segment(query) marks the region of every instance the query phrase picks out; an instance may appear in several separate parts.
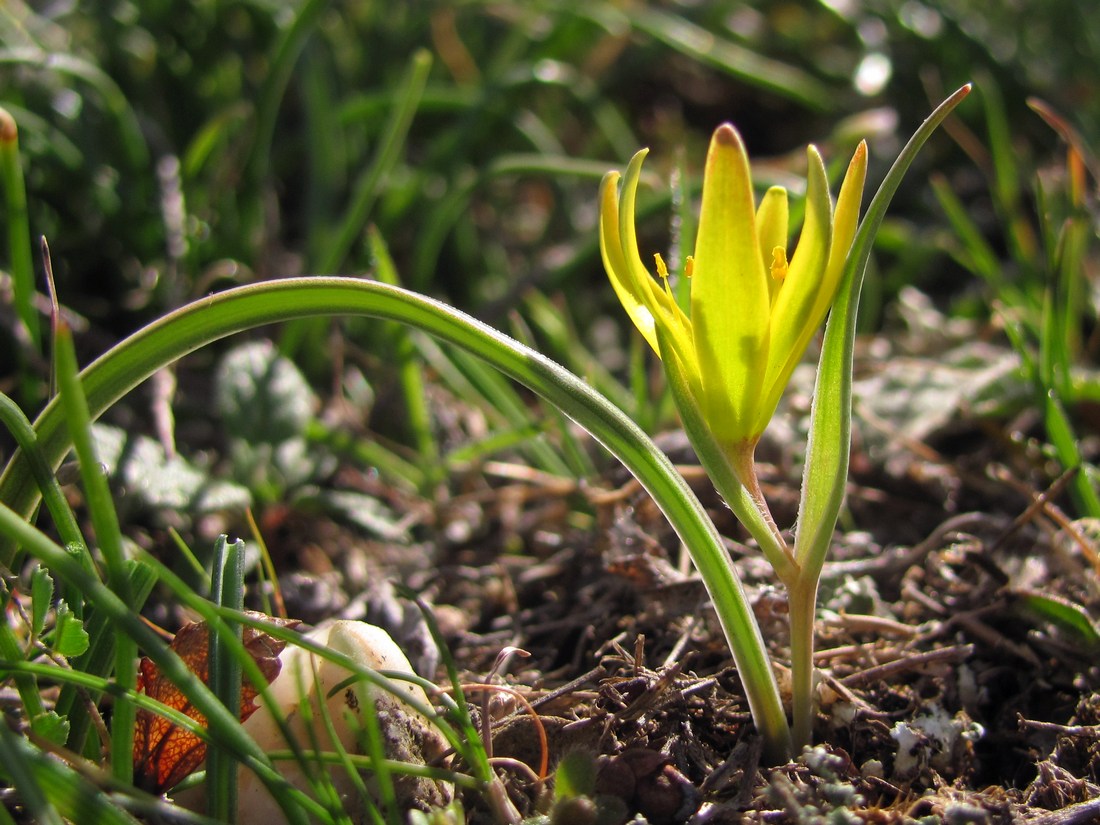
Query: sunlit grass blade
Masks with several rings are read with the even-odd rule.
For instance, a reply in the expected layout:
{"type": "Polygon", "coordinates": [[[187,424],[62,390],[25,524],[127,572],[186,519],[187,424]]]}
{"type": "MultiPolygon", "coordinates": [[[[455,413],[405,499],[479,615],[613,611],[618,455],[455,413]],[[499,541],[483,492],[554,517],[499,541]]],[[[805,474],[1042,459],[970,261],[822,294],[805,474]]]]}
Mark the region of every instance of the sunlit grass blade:
{"type": "MultiPolygon", "coordinates": [[[[105,474],[96,456],[91,435],[91,418],[79,379],[74,346],[69,328],[62,324],[57,326],[54,339],[56,376],[58,381],[60,402],[79,463],[88,510],[95,530],[97,544],[106,565],[108,586],[122,601],[136,611],[141,607],[133,602],[122,544],[122,533],[105,474]]],[[[111,718],[111,768],[113,776],[121,782],[131,782],[133,775],[132,751],[135,711],[132,702],[122,699],[115,703],[111,718]]],[[[137,647],[135,641],[119,629],[114,644],[115,679],[123,689],[130,690],[136,686],[137,647]]]]}

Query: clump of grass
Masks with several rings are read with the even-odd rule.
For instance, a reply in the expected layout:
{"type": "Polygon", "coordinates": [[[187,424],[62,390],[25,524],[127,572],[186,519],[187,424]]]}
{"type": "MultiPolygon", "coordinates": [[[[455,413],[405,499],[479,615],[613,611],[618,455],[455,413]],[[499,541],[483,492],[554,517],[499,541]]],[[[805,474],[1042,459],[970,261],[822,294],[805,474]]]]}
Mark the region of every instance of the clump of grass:
{"type": "Polygon", "coordinates": [[[1097,470],[1083,457],[1075,409],[1098,394],[1097,381],[1079,368],[1087,358],[1088,328],[1097,320],[1097,306],[1089,284],[1090,228],[1096,224],[1096,184],[1100,170],[1094,148],[1066,119],[1040,99],[1028,101],[1033,110],[1060,138],[1064,158],[1032,171],[1014,148],[1004,105],[995,83],[983,84],[983,111],[988,141],[984,145],[960,133],[961,142],[979,156],[973,158],[986,176],[990,196],[1006,242],[1007,260],[1002,259],[943,176],[933,178],[934,192],[955,233],[948,250],[963,267],[985,283],[1001,326],[1020,358],[1053,455],[1062,467],[1077,471],[1069,486],[1079,513],[1100,519],[1100,497],[1097,470]]]}

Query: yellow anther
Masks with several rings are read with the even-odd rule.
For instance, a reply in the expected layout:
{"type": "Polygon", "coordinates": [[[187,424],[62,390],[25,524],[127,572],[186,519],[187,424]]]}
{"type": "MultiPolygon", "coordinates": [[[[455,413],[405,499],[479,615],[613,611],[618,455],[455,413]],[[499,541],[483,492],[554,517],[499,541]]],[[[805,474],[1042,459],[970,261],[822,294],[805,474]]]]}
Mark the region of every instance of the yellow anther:
{"type": "Polygon", "coordinates": [[[771,276],[774,280],[783,281],[787,275],[788,269],[788,263],[785,249],[781,246],[775,246],[772,251],[773,259],[770,269],[771,276]]]}
{"type": "Polygon", "coordinates": [[[688,255],[686,258],[684,271],[685,277],[690,278],[692,277],[694,266],[694,261],[693,256],[688,255]]]}
{"type": "Polygon", "coordinates": [[[655,259],[658,275],[665,281],[667,281],[669,277],[669,273],[666,265],[660,253],[655,253],[654,257],[655,259]]]}

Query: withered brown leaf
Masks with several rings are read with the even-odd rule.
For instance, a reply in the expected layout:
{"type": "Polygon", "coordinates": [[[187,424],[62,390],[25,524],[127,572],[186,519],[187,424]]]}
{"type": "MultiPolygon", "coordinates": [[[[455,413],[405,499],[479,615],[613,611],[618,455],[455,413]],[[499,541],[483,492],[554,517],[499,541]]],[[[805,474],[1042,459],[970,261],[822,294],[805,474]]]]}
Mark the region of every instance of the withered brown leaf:
{"type": "MultiPolygon", "coordinates": [[[[157,713],[139,708],[136,714],[133,749],[134,781],[136,786],[154,793],[165,792],[198,768],[206,756],[206,745],[203,740],[157,713]]],[[[206,720],[174,683],[164,676],[150,659],[143,657],[139,665],[137,690],[188,716],[205,728],[206,720]]],[[[208,684],[209,672],[208,652],[209,628],[205,622],[190,622],[180,629],[169,646],[203,682],[208,684]]],[[[287,643],[245,625],[242,629],[242,643],[259,667],[268,684],[278,675],[281,667],[279,655],[287,643]]],[[[242,681],[239,717],[243,723],[257,708],[254,700],[258,693],[258,688],[246,679],[242,681]]],[[[276,618],[248,610],[253,618],[263,619],[281,627],[296,627],[300,621],[276,618]]]]}

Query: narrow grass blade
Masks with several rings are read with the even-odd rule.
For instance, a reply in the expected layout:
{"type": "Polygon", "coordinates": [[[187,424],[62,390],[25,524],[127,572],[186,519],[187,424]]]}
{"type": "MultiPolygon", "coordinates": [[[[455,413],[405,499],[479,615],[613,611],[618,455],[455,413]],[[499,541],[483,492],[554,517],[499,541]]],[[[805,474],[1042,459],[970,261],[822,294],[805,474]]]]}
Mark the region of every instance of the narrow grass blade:
{"type": "Polygon", "coordinates": [[[634,420],[638,420],[637,411],[634,407],[634,397],[629,390],[620,383],[611,372],[585,344],[581,331],[576,328],[570,315],[568,302],[563,306],[557,305],[540,290],[531,290],[524,300],[525,312],[535,330],[544,336],[549,345],[549,350],[561,363],[572,371],[586,378],[593,386],[627,412],[634,420]]]}
{"type": "Polygon", "coordinates": [[[34,303],[35,283],[27,209],[26,192],[18,141],[18,131],[16,121],[6,109],[0,106],[0,175],[3,183],[10,262],[13,285],[15,310],[26,331],[33,349],[40,354],[42,350],[42,333],[34,303]]]}
{"type": "Polygon", "coordinates": [[[1100,495],[1095,472],[1084,461],[1073,426],[1058,395],[1052,390],[1046,394],[1043,402],[1044,424],[1046,432],[1062,466],[1066,468],[1079,467],[1081,470],[1074,479],[1070,488],[1074,496],[1075,502],[1082,514],[1094,518],[1100,518],[1100,495]]]}
{"type": "MultiPolygon", "coordinates": [[[[37,682],[34,678],[25,674],[15,674],[14,680],[26,717],[30,722],[46,713],[37,682]]],[[[21,661],[25,655],[8,620],[0,621],[0,657],[10,661],[21,661]]],[[[0,607],[7,608],[7,599],[3,599],[0,603],[0,607]]]]}
{"type": "Polygon", "coordinates": [[[1008,299],[1015,307],[1023,303],[1023,296],[1013,296],[1019,291],[1004,279],[1004,268],[995,251],[983,235],[982,231],[967,210],[966,206],[955,193],[946,179],[941,176],[933,176],[931,182],[934,193],[961,247],[956,256],[969,271],[981,278],[987,283],[995,295],[1008,299]]]}
{"type": "Polygon", "coordinates": [[[133,168],[145,168],[148,163],[148,150],[137,115],[129,103],[125,94],[115,81],[99,67],[84,59],[70,54],[47,51],[33,47],[0,48],[0,65],[20,66],[35,70],[44,70],[87,83],[97,94],[116,123],[122,149],[133,168]]]}
{"type": "Polygon", "coordinates": [[[254,184],[266,177],[279,109],[299,54],[319,21],[322,13],[328,5],[327,0],[306,0],[295,9],[293,19],[283,30],[271,55],[271,69],[266,74],[256,111],[256,137],[248,167],[248,176],[254,184]]]}
{"type": "MultiPolygon", "coordinates": [[[[79,462],[85,495],[99,548],[106,564],[108,583],[112,591],[136,612],[141,606],[133,604],[122,546],[122,533],[105,474],[96,456],[91,435],[91,418],[77,372],[76,358],[71,333],[65,324],[57,326],[54,343],[60,401],[79,462]]],[[[135,710],[132,703],[124,699],[115,703],[111,719],[111,766],[113,777],[128,784],[133,778],[132,750],[135,710]]],[[[115,679],[123,689],[133,689],[136,685],[137,644],[125,632],[117,631],[115,639],[115,679]]]]}
{"type": "MultiPolygon", "coordinates": [[[[33,821],[45,825],[64,825],[64,818],[56,805],[64,803],[52,789],[48,793],[41,780],[41,766],[52,759],[20,736],[5,722],[0,727],[0,774],[8,785],[19,789],[19,794],[33,821]]],[[[59,769],[62,763],[56,763],[59,769]]]]}
{"type": "Polygon", "coordinates": [[[210,731],[244,763],[259,775],[278,800],[294,800],[283,805],[289,821],[299,825],[304,825],[313,813],[310,801],[294,789],[272,768],[270,760],[243,730],[235,714],[231,714],[209,689],[141,618],[132,607],[61,548],[5,505],[0,498],[0,535],[26,550],[48,568],[55,577],[67,581],[84,592],[87,601],[105,616],[117,631],[135,641],[168,679],[179,688],[206,720],[210,731]]]}
{"type": "Polygon", "coordinates": [[[428,476],[427,471],[397,452],[397,448],[392,449],[375,439],[358,438],[340,430],[328,427],[322,422],[314,420],[307,425],[306,436],[309,442],[346,456],[366,466],[375,467],[385,474],[389,482],[406,492],[415,492],[423,489],[428,476]]]}
{"type": "MultiPolygon", "coordinates": [[[[557,408],[551,408],[550,412],[557,418],[557,451],[566,467],[569,476],[576,479],[590,477],[595,474],[595,468],[586,453],[568,419],[557,408]]],[[[535,348],[535,337],[531,329],[517,312],[511,315],[513,336],[522,343],[535,348]]],[[[591,356],[578,358],[576,350],[582,348],[574,344],[577,340],[576,336],[571,336],[565,350],[572,353],[576,363],[591,364],[596,362],[591,356]]],[[[573,370],[588,380],[593,386],[597,386],[590,373],[579,370],[573,370]]],[[[563,352],[559,347],[558,352],[563,352]]]]}
{"type": "MultiPolygon", "coordinates": [[[[498,373],[467,352],[447,350],[435,340],[421,340],[416,341],[418,349],[439,375],[442,381],[457,397],[465,399],[498,420],[494,430],[525,431],[531,427],[531,410],[514,386],[498,373]]],[[[569,466],[553,446],[540,435],[522,445],[524,453],[537,468],[561,476],[571,476],[569,466]]]]}
{"type": "MultiPolygon", "coordinates": [[[[227,751],[215,746],[208,749],[207,756],[206,783],[208,814],[231,825],[237,820],[237,760],[227,751]]],[[[241,663],[225,634],[219,633],[211,627],[208,648],[209,685],[216,697],[230,712],[239,713],[241,702],[241,663]]],[[[244,542],[239,540],[231,544],[223,534],[215,542],[212,585],[212,595],[220,606],[239,611],[243,608],[243,596],[244,542]]],[[[228,621],[227,626],[228,634],[238,641],[241,637],[240,626],[228,621]]]]}
{"type": "MultiPolygon", "coordinates": [[[[460,737],[432,707],[412,699],[395,687],[394,681],[412,681],[427,691],[436,689],[432,682],[404,673],[378,672],[365,668],[346,655],[303,636],[293,629],[272,624],[254,615],[215,605],[200,596],[162,563],[150,557],[147,562],[157,570],[161,582],[179,602],[204,620],[212,631],[222,636],[241,664],[243,676],[259,689],[260,702],[274,709],[278,707],[272,698],[258,665],[245,651],[241,641],[227,633],[228,624],[246,625],[336,663],[372,687],[399,695],[403,702],[433,722],[451,746],[462,754],[464,746],[460,737]]],[[[326,820],[326,800],[339,809],[327,772],[318,771],[320,763],[313,754],[319,748],[319,742],[299,742],[287,724],[287,720],[276,713],[274,719],[292,752],[291,758],[295,760],[312,783],[315,799],[310,799],[301,792],[285,787],[276,787],[268,783],[269,791],[288,805],[302,805],[301,800],[309,799],[306,809],[314,821],[326,820]]],[[[235,735],[211,728],[210,741],[229,749],[240,758],[240,752],[234,740],[235,735]]],[[[252,770],[258,767],[249,760],[241,758],[252,770]]],[[[308,705],[299,708],[299,712],[308,712],[308,705]]]]}
{"type": "MultiPolygon", "coordinates": [[[[85,628],[89,636],[89,649],[72,663],[75,671],[105,677],[115,669],[116,625],[96,605],[79,586],[64,578],[60,582],[71,591],[81,593],[81,601],[86,602],[85,628]]],[[[89,709],[75,689],[69,685],[63,685],[56,703],[57,712],[69,720],[70,728],[68,747],[79,753],[98,755],[99,743],[94,740],[86,750],[92,720],[89,709]]],[[[131,560],[127,565],[128,589],[134,605],[144,604],[157,579],[147,565],[131,560]]],[[[94,569],[88,566],[86,554],[73,557],[82,563],[88,575],[94,575],[94,569]]]]}
{"type": "Polygon", "coordinates": [[[1031,223],[1025,219],[1022,208],[1023,194],[1020,187],[1023,177],[1017,145],[1014,140],[1003,98],[992,76],[983,73],[978,82],[981,91],[980,100],[983,107],[988,134],[988,143],[992,168],[990,186],[995,208],[1005,229],[1003,236],[1016,263],[1025,270],[1032,267],[1037,258],[1038,244],[1031,223]]]}
{"type": "Polygon", "coordinates": [[[413,118],[419,105],[432,61],[429,52],[420,49],[411,58],[405,81],[394,96],[394,106],[373,159],[356,184],[351,205],[333,240],[328,244],[328,254],[317,263],[317,270],[324,273],[336,272],[340,269],[355,241],[364,232],[364,226],[385,179],[396,163],[413,118]]]}
{"type": "Polygon", "coordinates": [[[1085,648],[1092,651],[1100,651],[1100,628],[1084,607],[1060,595],[1025,589],[1011,591],[1011,595],[1021,608],[1057,626],[1085,648]]]}
{"type": "Polygon", "coordinates": [[[819,111],[827,109],[835,97],[828,88],[809,75],[785,63],[773,60],[731,41],[717,37],[678,15],[648,6],[642,6],[630,9],[629,20],[633,28],[646,34],[700,63],[709,65],[751,84],[796,101],[810,109],[819,111]]]}
{"type": "MultiPolygon", "coordinates": [[[[0,393],[0,422],[14,439],[28,462],[28,466],[60,538],[69,547],[84,547],[84,540],[74,515],[49,464],[40,452],[34,428],[17,404],[6,395],[0,393]]],[[[73,602],[79,604],[80,599],[73,602]]]]}

